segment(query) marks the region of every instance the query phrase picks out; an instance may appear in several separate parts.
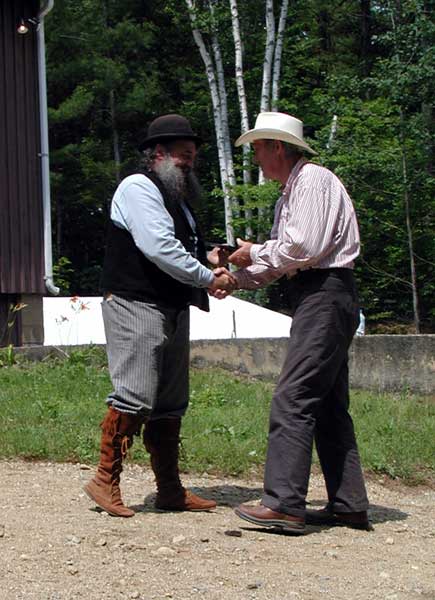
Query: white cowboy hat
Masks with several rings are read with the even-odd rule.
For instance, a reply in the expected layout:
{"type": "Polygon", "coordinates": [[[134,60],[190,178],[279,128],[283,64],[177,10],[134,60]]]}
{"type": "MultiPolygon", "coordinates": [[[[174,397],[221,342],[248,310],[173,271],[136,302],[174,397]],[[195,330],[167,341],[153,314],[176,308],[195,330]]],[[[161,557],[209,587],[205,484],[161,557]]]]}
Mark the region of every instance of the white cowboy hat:
{"type": "Polygon", "coordinates": [[[255,127],[241,135],[235,142],[235,146],[239,146],[243,144],[250,143],[256,140],[265,139],[279,140],[301,148],[314,155],[318,154],[309,147],[307,143],[303,140],[303,124],[300,120],[285,113],[273,112],[262,112],[257,117],[255,127]]]}

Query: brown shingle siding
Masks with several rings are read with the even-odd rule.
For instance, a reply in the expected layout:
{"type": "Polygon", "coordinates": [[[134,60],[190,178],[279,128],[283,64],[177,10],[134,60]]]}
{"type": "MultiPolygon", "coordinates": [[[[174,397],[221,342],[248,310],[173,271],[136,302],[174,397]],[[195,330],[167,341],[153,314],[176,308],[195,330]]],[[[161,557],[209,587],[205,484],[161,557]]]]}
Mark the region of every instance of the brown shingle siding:
{"type": "Polygon", "coordinates": [[[45,293],[44,269],[43,221],[40,168],[40,139],[38,95],[37,43],[35,29],[31,25],[27,34],[19,35],[16,30],[20,17],[36,16],[39,4],[35,2],[4,0],[0,3],[0,294],[45,293]]]}

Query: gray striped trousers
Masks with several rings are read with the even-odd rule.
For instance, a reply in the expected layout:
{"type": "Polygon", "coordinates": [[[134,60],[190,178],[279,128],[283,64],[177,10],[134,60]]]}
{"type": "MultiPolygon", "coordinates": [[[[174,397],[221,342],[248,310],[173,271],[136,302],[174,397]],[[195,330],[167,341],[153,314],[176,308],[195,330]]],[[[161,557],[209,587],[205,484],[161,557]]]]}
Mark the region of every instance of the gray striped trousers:
{"type": "Polygon", "coordinates": [[[109,293],[102,302],[102,309],[106,338],[109,369],[113,390],[107,397],[107,404],[122,412],[153,418],[158,418],[184,415],[188,405],[189,391],[189,307],[180,310],[163,307],[157,304],[128,299],[109,293]]]}

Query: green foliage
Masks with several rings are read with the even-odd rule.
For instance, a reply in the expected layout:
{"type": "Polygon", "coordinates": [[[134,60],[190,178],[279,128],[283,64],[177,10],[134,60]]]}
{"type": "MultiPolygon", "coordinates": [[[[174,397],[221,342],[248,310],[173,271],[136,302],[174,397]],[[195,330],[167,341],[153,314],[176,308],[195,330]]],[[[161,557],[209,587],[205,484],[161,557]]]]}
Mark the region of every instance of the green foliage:
{"type": "Polygon", "coordinates": [[[80,0],[76,2],[58,2],[47,19],[47,65],[49,102],[50,110],[52,187],[60,236],[56,244],[59,254],[70,257],[74,271],[69,281],[71,293],[95,293],[98,289],[99,266],[102,261],[108,203],[115,188],[118,175],[137,161],[136,148],[139,134],[138,125],[142,122],[142,128],[158,101],[158,68],[150,49],[155,39],[155,27],[143,18],[143,11],[137,2],[125,2],[121,5],[112,1],[80,0]],[[120,163],[115,161],[119,153],[120,163]]]}
{"type": "Polygon", "coordinates": [[[60,295],[69,295],[70,293],[71,277],[74,271],[71,267],[71,261],[67,257],[61,256],[53,266],[53,275],[57,285],[60,289],[60,295]]]}
{"type": "Polygon", "coordinates": [[[435,245],[433,231],[433,211],[434,183],[430,163],[433,152],[432,122],[426,117],[424,107],[433,94],[434,56],[429,43],[431,27],[420,2],[402,2],[401,7],[389,5],[384,14],[390,21],[379,20],[383,27],[394,25],[377,36],[377,40],[382,48],[383,54],[373,59],[370,77],[363,79],[354,76],[333,74],[326,79],[327,85],[314,93],[315,102],[330,118],[317,133],[318,145],[327,149],[321,155],[323,162],[342,178],[354,200],[359,218],[362,242],[362,258],[356,263],[363,305],[367,314],[373,320],[386,319],[409,322],[413,317],[413,313],[409,246],[404,199],[406,191],[410,199],[410,215],[414,244],[414,256],[421,313],[428,329],[434,326],[433,315],[434,280],[432,274],[435,245]],[[330,123],[334,114],[339,118],[337,134],[329,148],[330,123]]]}
{"type": "Polygon", "coordinates": [[[236,237],[244,238],[244,233],[247,227],[251,227],[254,233],[254,239],[267,239],[273,222],[273,211],[275,203],[279,195],[279,184],[274,181],[267,181],[261,185],[237,185],[232,188],[230,192],[231,197],[238,200],[239,204],[245,209],[250,209],[252,212],[252,218],[248,219],[242,215],[234,217],[233,222],[234,230],[236,237]]]}
{"type": "Polygon", "coordinates": [[[80,118],[85,116],[91,108],[95,98],[91,90],[89,90],[82,86],[78,85],[73,91],[71,96],[67,97],[58,107],[57,109],[50,109],[49,114],[50,122],[54,125],[58,123],[62,123],[71,120],[80,118]]]}

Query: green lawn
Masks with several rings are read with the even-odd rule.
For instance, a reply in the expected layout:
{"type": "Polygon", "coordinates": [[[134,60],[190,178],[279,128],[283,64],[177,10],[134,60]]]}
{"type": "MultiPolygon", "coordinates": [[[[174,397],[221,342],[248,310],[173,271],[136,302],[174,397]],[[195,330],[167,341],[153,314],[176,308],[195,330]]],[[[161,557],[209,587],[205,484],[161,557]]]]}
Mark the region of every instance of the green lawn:
{"type": "MultiPolygon", "coordinates": [[[[98,460],[99,432],[98,425],[105,411],[104,398],[111,387],[104,354],[99,348],[72,353],[68,360],[49,359],[43,362],[0,367],[0,406],[3,422],[0,444],[0,458],[18,457],[41,460],[94,462],[98,460]]],[[[192,371],[190,408],[183,424],[183,467],[189,470],[245,475],[263,465],[266,449],[269,405],[274,385],[238,377],[225,371],[213,370],[192,371]]],[[[435,473],[435,404],[430,399],[407,394],[380,394],[359,391],[352,393],[351,404],[363,464],[366,469],[402,478],[409,482],[432,478],[435,473]]],[[[131,451],[134,461],[145,462],[149,459],[138,437],[131,451]]]]}

